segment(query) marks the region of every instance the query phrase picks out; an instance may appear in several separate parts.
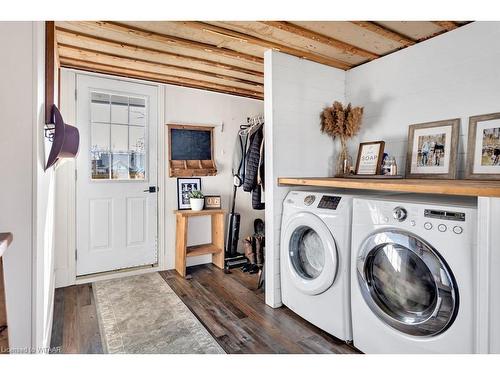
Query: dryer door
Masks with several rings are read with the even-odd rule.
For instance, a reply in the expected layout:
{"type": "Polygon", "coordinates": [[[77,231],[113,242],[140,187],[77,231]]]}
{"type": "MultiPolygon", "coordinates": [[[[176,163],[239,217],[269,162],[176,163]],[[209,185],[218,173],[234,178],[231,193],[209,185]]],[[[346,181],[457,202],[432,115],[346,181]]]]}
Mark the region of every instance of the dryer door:
{"type": "Polygon", "coordinates": [[[458,289],[452,273],[445,261],[433,247],[422,239],[413,234],[404,231],[387,229],[370,235],[363,243],[357,261],[357,274],[360,288],[365,301],[373,312],[384,322],[399,331],[412,336],[432,336],[443,332],[452,324],[458,310],[458,289]]]}
{"type": "Polygon", "coordinates": [[[313,295],[320,294],[329,288],[333,283],[337,274],[338,260],[338,256],[335,241],[330,231],[324,222],[315,215],[307,212],[302,212],[297,214],[289,221],[284,229],[283,241],[282,262],[286,262],[286,267],[292,281],[296,288],[306,294],[313,295]]]}

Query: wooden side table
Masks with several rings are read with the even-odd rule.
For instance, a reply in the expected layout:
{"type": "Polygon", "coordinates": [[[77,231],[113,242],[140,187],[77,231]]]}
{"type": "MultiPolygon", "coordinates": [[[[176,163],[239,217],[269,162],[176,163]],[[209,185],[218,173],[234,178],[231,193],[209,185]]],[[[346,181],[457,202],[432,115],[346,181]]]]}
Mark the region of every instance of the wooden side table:
{"type": "Polygon", "coordinates": [[[5,251],[12,241],[12,233],[0,233],[0,354],[8,354],[9,352],[8,328],[7,323],[7,318],[6,305],[4,284],[3,261],[2,257],[5,251]]]}
{"type": "Polygon", "coordinates": [[[185,278],[186,274],[186,258],[189,257],[207,254],[212,254],[212,263],[223,270],[224,266],[224,222],[225,210],[214,209],[200,211],[184,210],[175,210],[176,220],[176,245],[175,268],[178,273],[185,278]],[[211,225],[212,243],[193,246],[187,246],[188,218],[196,216],[211,216],[211,225]]]}

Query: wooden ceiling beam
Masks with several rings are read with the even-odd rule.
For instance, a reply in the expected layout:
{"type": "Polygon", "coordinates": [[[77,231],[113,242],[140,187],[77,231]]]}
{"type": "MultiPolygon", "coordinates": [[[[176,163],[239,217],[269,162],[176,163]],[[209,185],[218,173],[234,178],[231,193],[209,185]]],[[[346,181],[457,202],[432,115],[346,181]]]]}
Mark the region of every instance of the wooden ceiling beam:
{"type": "Polygon", "coordinates": [[[196,29],[216,34],[223,37],[235,39],[245,43],[247,43],[275,50],[316,62],[341,69],[349,69],[352,65],[346,62],[326,56],[313,53],[302,49],[298,49],[250,35],[242,33],[229,29],[202,22],[194,21],[177,21],[177,23],[196,29]]]}
{"type": "Polygon", "coordinates": [[[180,77],[130,68],[124,68],[109,64],[91,62],[84,60],[69,58],[61,56],[61,66],[75,69],[95,72],[117,76],[133,78],[162,83],[217,92],[263,100],[263,93],[256,92],[236,87],[218,84],[210,82],[180,77]]]}
{"type": "Polygon", "coordinates": [[[382,37],[396,42],[406,47],[413,45],[417,42],[402,34],[396,32],[378,24],[374,22],[362,21],[349,21],[354,24],[378,35],[382,37]]]}
{"type": "Polygon", "coordinates": [[[344,54],[360,56],[372,60],[380,57],[379,55],[350,44],[308,29],[290,22],[284,21],[261,21],[260,23],[270,26],[307,39],[312,40],[319,43],[324,44],[339,50],[344,54]]]}
{"type": "Polygon", "coordinates": [[[190,74],[199,74],[207,77],[231,81],[256,87],[262,89],[263,85],[257,82],[226,75],[205,71],[201,71],[196,69],[168,64],[132,57],[99,51],[97,50],[81,47],[59,43],[61,57],[64,56],[64,49],[68,49],[76,51],[80,51],[92,54],[98,56],[108,57],[126,64],[137,62],[143,64],[153,67],[166,68],[190,74]]]}
{"type": "Polygon", "coordinates": [[[216,68],[263,78],[263,72],[244,68],[211,60],[190,56],[138,45],[115,40],[109,39],[75,31],[60,27],[56,27],[56,33],[61,35],[79,41],[77,40],[93,43],[104,46],[114,47],[133,52],[142,52],[155,55],[161,57],[173,58],[181,64],[188,63],[197,63],[216,68]]]}
{"type": "Polygon", "coordinates": [[[218,54],[227,58],[230,58],[258,64],[263,64],[263,58],[248,54],[239,52],[226,48],[211,44],[204,43],[160,33],[117,22],[99,21],[91,22],[100,28],[138,37],[145,39],[152,40],[168,44],[205,52],[218,54]]]}
{"type": "Polygon", "coordinates": [[[455,29],[459,26],[454,22],[450,21],[431,21],[431,22],[440,27],[446,30],[446,31],[450,31],[455,29]]]}

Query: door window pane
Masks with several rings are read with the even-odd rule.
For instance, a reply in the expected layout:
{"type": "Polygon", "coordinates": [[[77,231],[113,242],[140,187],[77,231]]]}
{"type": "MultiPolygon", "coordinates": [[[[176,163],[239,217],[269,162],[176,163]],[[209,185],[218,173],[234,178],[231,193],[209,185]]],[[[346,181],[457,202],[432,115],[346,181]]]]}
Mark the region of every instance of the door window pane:
{"type": "Polygon", "coordinates": [[[140,153],[144,153],[145,151],[145,128],[139,127],[129,127],[129,149],[131,152],[140,153]]]}
{"type": "Polygon", "coordinates": [[[95,123],[91,125],[91,151],[104,151],[109,152],[110,148],[110,124],[95,123]]]}
{"type": "Polygon", "coordinates": [[[145,167],[146,169],[145,160],[145,128],[141,127],[133,126],[129,126],[129,142],[130,164],[130,179],[145,179],[145,167]]]}
{"type": "Polygon", "coordinates": [[[125,125],[111,125],[111,152],[128,153],[128,131],[129,127],[125,125]]]}
{"type": "Polygon", "coordinates": [[[129,115],[129,125],[144,126],[146,125],[146,104],[145,99],[137,98],[130,98],[129,115]]]}
{"type": "Polygon", "coordinates": [[[110,95],[106,94],[93,92],[91,95],[91,122],[97,122],[110,123],[110,95]]]}
{"type": "Polygon", "coordinates": [[[130,155],[130,160],[129,175],[130,179],[143,180],[145,179],[145,166],[146,168],[145,159],[145,154],[137,153],[133,153],[133,151],[130,155]]]}
{"type": "Polygon", "coordinates": [[[91,154],[91,171],[92,179],[97,179],[101,180],[110,178],[110,153],[106,152],[93,151],[91,154]]]}
{"type": "Polygon", "coordinates": [[[128,124],[128,97],[112,95],[111,98],[111,122],[115,124],[128,124]]]}
{"type": "Polygon", "coordinates": [[[117,180],[129,180],[129,157],[128,153],[112,153],[112,179],[117,180]]]}
{"type": "Polygon", "coordinates": [[[307,279],[316,279],[321,273],[325,264],[325,248],[319,235],[312,228],[305,226],[301,226],[295,230],[291,237],[289,247],[289,255],[296,272],[301,276],[307,279]]]}

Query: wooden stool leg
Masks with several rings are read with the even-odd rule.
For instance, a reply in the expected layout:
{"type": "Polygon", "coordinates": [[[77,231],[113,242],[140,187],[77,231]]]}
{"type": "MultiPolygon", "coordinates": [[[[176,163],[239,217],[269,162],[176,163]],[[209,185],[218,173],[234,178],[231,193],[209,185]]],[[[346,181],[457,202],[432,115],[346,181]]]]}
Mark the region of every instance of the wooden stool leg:
{"type": "Polygon", "coordinates": [[[219,214],[212,215],[212,243],[219,248],[223,250],[212,255],[212,263],[218,267],[222,269],[224,268],[224,234],[225,236],[224,229],[224,214],[223,213],[219,214]]]}
{"type": "Polygon", "coordinates": [[[186,277],[186,250],[187,244],[188,222],[188,218],[184,216],[180,215],[176,215],[176,248],[175,269],[182,277],[186,277]]]}

